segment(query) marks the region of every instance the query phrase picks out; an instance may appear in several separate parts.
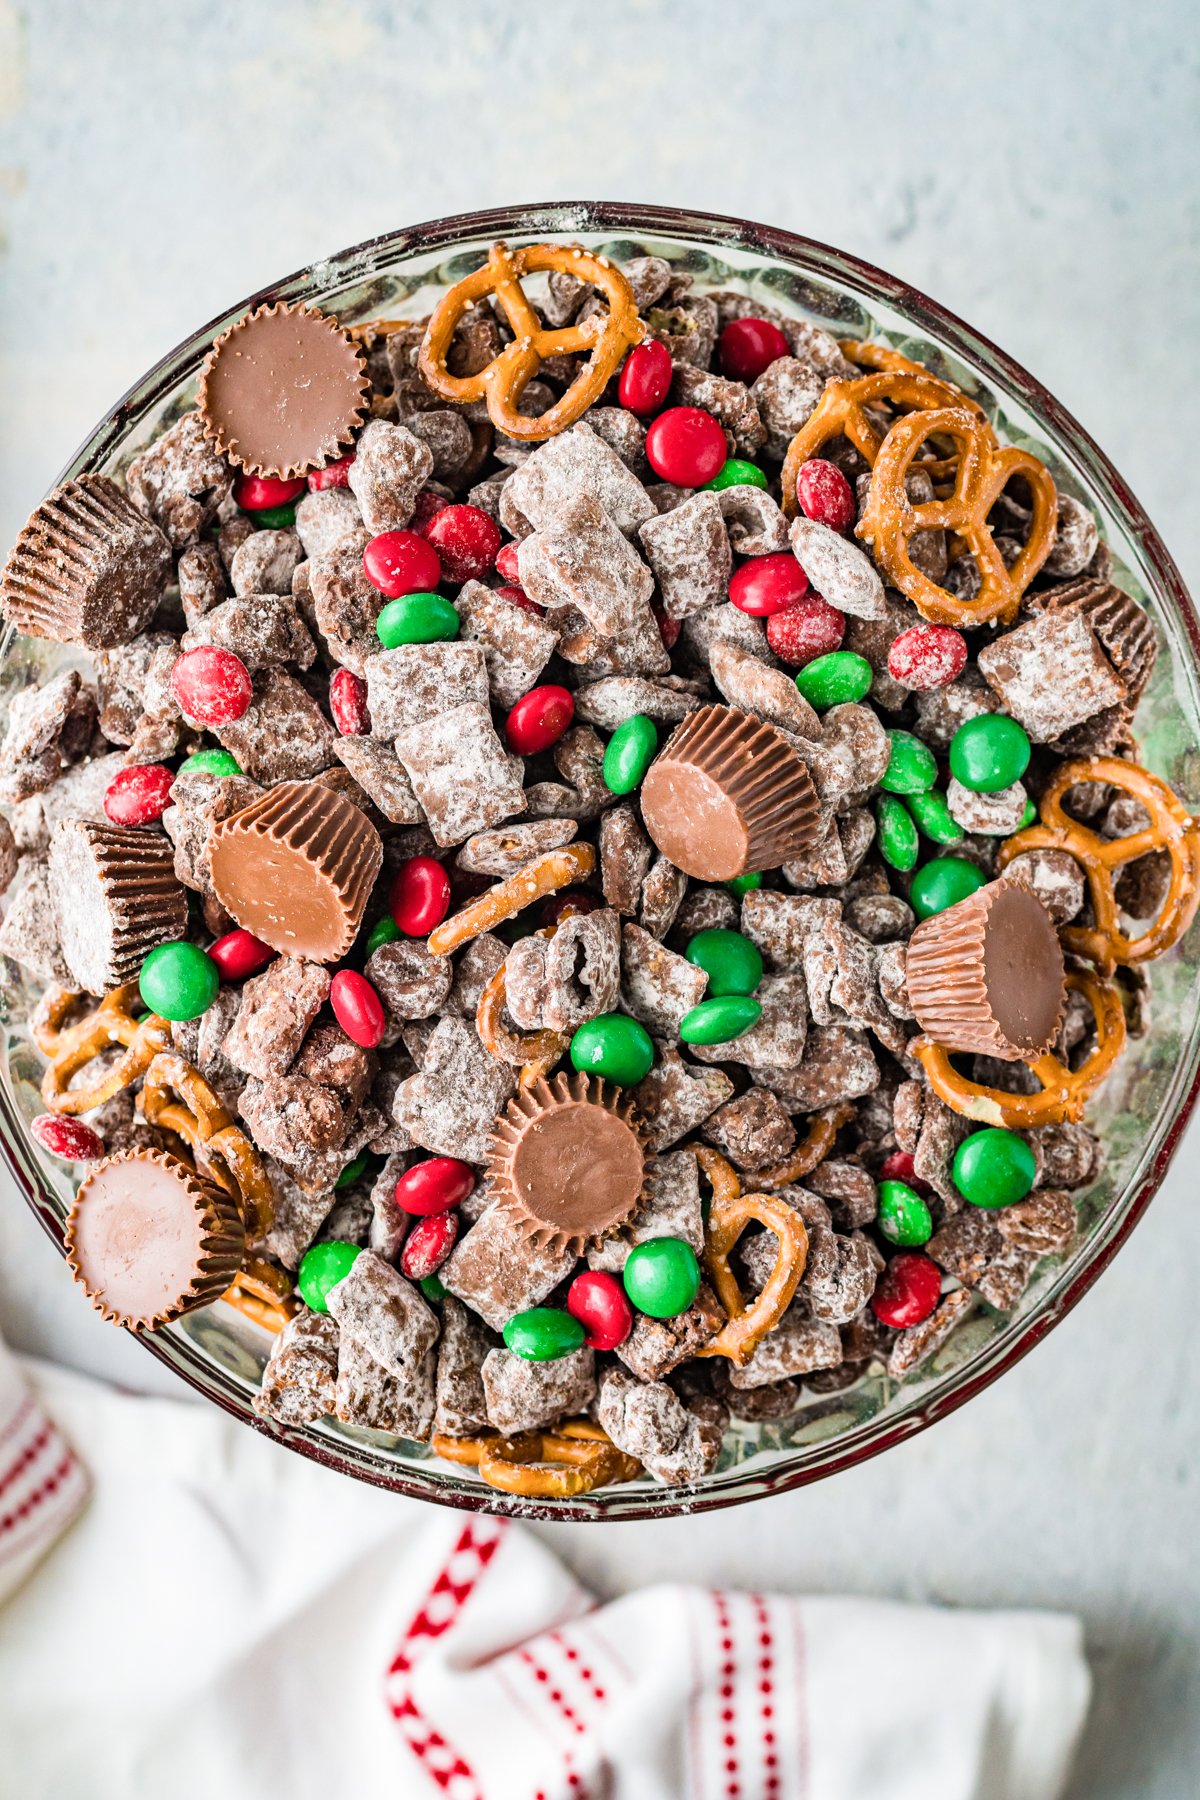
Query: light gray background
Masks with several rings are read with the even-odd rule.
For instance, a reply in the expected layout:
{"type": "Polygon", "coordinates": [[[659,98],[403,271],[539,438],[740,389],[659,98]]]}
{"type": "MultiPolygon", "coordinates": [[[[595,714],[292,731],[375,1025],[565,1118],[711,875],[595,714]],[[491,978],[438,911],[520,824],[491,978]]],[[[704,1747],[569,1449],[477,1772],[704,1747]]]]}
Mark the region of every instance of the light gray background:
{"type": "MultiPolygon", "coordinates": [[[[502,202],[566,198],[638,199],[751,216],[849,248],[935,294],[1035,371],[1110,451],[1200,590],[1200,511],[1190,439],[1200,407],[1200,99],[1193,9],[1181,0],[1132,7],[1119,0],[915,0],[820,9],[804,0],[489,0],[403,4],[396,0],[106,0],[0,0],[0,543],[5,546],[92,423],[142,370],[229,302],[322,254],[404,223],[502,202]]],[[[1080,1609],[1086,1619],[1099,1696],[1072,1795],[1078,1800],[1180,1800],[1196,1791],[1200,1748],[1200,1582],[1195,1551],[1198,1402],[1189,1357],[1200,1243],[1194,1132],[1146,1221],[1092,1297],[1016,1372],[931,1433],[836,1481],[756,1508],[663,1525],[546,1529],[563,1555],[605,1592],[659,1576],[984,1604],[1039,1604],[1080,1609]]],[[[14,1343],[136,1387],[177,1386],[142,1350],[89,1315],[15,1193],[0,1208],[0,1322],[14,1343]]],[[[920,1675],[874,1667],[864,1646],[863,1705],[873,1682],[920,1675]]]]}

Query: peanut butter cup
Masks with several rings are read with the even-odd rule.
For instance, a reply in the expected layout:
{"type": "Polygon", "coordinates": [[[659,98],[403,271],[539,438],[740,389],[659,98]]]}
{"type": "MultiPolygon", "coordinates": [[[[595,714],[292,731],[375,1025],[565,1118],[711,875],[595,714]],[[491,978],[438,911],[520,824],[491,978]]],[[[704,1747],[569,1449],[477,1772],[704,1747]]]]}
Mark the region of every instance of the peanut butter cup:
{"type": "Polygon", "coordinates": [[[496,1124],[489,1164],[490,1188],[527,1240],[536,1245],[560,1247],[578,1255],[616,1230],[634,1214],[641,1194],[644,1175],[644,1150],[631,1103],[600,1079],[562,1073],[550,1081],[541,1078],[515,1096],[496,1124]]]}
{"type": "Polygon", "coordinates": [[[1062,1017],[1065,1000],[1065,969],[1062,949],[1049,912],[1033,892],[1016,882],[999,879],[918,925],[908,944],[906,963],[908,995],[919,1024],[928,1037],[948,1049],[989,1055],[1008,1061],[1033,1060],[1051,1046],[1062,1017]]]}
{"type": "Polygon", "coordinates": [[[30,516],[10,554],[0,580],[0,611],[20,630],[32,636],[99,650],[127,644],[146,628],[160,600],[171,571],[171,550],[165,535],[136,509],[122,490],[104,475],[85,473],[60,485],[30,516]]]}
{"type": "Polygon", "coordinates": [[[48,859],[49,888],[58,919],[62,953],[77,985],[88,993],[103,994],[137,975],[146,956],[157,946],[187,936],[188,912],[185,890],[175,875],[170,841],[156,832],[73,819],[60,820],[51,837],[48,859]]]}

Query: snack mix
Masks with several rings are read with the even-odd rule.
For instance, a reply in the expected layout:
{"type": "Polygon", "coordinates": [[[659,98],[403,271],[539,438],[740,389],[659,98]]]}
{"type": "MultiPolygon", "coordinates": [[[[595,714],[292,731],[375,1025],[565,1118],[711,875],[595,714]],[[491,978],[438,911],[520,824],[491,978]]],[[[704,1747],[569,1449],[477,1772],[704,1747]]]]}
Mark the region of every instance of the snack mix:
{"type": "Polygon", "coordinates": [[[44,990],[31,1030],[47,1064],[35,1140],[84,1174],[66,1229],[71,1272],[106,1318],[149,1331],[220,1298],[275,1335],[256,1409],[283,1429],[325,1418],[421,1443],[517,1497],[568,1497],[640,1477],[692,1485],[714,1471],[729,1421],[779,1421],[881,1366],[897,1380],[920,1367],[976,1307],[1012,1311],[1042,1260],[1067,1253],[1100,1149],[1083,1111],[1146,1016],[1145,964],[1176,944],[1198,907],[1200,836],[1185,807],[1140,761],[1132,723],[1157,650],[1150,619],[1117,584],[1095,521],[1031,453],[1002,446],[977,401],[884,345],[843,341],[731,291],[705,292],[654,255],[619,265],[572,245],[499,246],[423,320],[341,324],[308,306],[262,306],[214,343],[195,401],[122,471],[68,479],[35,510],[6,563],[0,603],[15,628],[88,654],[14,697],[0,754],[0,947],[44,990]]]}

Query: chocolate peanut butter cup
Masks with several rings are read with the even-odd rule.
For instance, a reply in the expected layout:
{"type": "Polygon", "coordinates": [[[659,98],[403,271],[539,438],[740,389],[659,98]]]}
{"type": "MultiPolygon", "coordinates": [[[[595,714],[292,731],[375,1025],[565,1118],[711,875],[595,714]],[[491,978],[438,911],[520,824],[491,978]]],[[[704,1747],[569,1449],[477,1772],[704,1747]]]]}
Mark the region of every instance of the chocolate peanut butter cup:
{"type": "Polygon", "coordinates": [[[188,912],[186,892],[175,875],[171,842],[157,832],[70,819],[59,822],[51,837],[48,856],[48,886],[57,913],[62,953],[77,985],[90,994],[103,994],[135,977],[149,952],[161,944],[181,939],[187,935],[188,912]]]}
{"type": "Polygon", "coordinates": [[[61,484],[30,516],[9,556],[0,581],[0,610],[19,630],[36,637],[100,650],[127,644],[146,628],[161,598],[171,570],[171,550],[165,535],[136,509],[124,493],[107,476],[87,473],[61,484]]]}
{"type": "Polygon", "coordinates": [[[241,1266],[246,1240],[239,1212],[225,1192],[169,1153],[142,1148],[123,1151],[104,1159],[81,1184],[66,1225],[67,1260],[73,1275],[105,1318],[139,1331],[156,1329],[191,1310],[215,1301],[227,1290],[241,1266]]]}
{"type": "Polygon", "coordinates": [[[1066,991],[1063,952],[1049,912],[1033,892],[1016,882],[998,879],[917,926],[908,944],[906,966],[908,995],[919,1024],[928,1037],[948,1049],[990,1055],[1006,1061],[1033,1060],[1051,1046],[1063,1015],[1066,991]]]}
{"type": "Polygon", "coordinates": [[[353,801],[316,781],[280,783],[214,828],[211,841],[211,872],[216,895],[238,924],[280,952],[318,962],[334,962],[343,956],[352,944],[383,860],[380,834],[353,801]]]}
{"type": "Polygon", "coordinates": [[[819,813],[817,797],[807,766],[779,731],[757,718],[731,707],[710,705],[695,711],[678,727],[648,770],[640,795],[644,823],[657,848],[682,872],[700,881],[726,881],[749,871],[767,870],[799,857],[817,836],[819,813]]]}
{"type": "Polygon", "coordinates": [[[251,474],[295,478],[323,465],[347,447],[366,410],[369,383],[362,354],[334,320],[307,306],[280,303],[262,306],[237,322],[217,339],[202,370],[197,404],[208,436],[229,459],[251,474]]]}
{"type": "Polygon", "coordinates": [[[551,1081],[540,1079],[514,1097],[498,1120],[492,1142],[489,1169],[489,1186],[523,1236],[532,1244],[570,1249],[576,1256],[603,1240],[633,1216],[642,1192],[645,1154],[632,1103],[600,1079],[562,1072],[551,1081]]]}

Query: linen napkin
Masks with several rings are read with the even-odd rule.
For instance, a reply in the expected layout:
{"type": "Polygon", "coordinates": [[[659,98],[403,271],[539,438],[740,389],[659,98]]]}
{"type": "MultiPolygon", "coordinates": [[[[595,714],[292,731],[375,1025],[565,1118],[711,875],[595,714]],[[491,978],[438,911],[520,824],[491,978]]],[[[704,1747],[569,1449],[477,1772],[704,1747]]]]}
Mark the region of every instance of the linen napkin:
{"type": "Polygon", "coordinates": [[[88,1482],[82,1464],[35,1396],[12,1355],[0,1339],[0,1604],[16,1590],[81,1511],[87,1500],[88,1482]]]}

